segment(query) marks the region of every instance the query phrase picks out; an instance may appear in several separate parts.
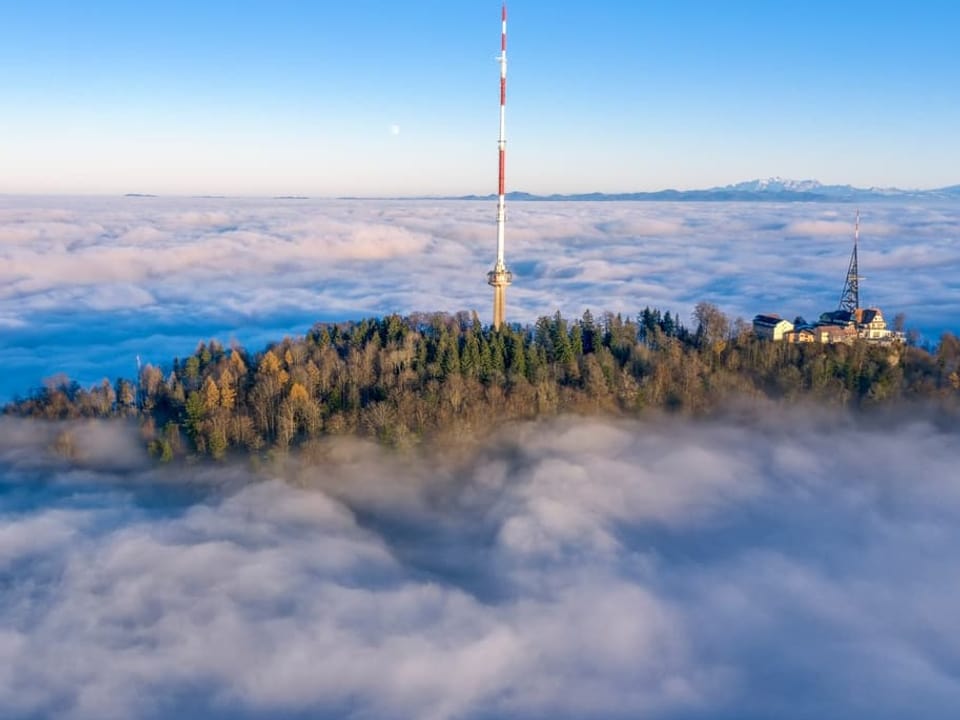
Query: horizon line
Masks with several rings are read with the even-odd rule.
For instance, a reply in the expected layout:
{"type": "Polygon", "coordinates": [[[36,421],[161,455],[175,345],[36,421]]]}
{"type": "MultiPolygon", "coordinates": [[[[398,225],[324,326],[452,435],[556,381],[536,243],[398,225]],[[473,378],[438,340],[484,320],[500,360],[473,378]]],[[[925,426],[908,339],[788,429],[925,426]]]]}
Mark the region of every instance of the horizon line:
{"type": "MultiPolygon", "coordinates": [[[[0,197],[10,198],[27,197],[31,198],[62,197],[151,199],[247,199],[296,201],[311,200],[452,200],[492,199],[498,197],[495,191],[450,194],[423,193],[415,194],[346,194],[262,193],[173,193],[139,191],[113,192],[53,191],[0,191],[0,197]]],[[[691,193],[729,190],[743,192],[752,192],[748,190],[737,189],[737,185],[768,180],[782,180],[788,182],[817,182],[821,188],[848,188],[853,191],[868,193],[898,192],[903,193],[929,193],[960,188],[960,181],[953,184],[921,187],[879,186],[860,186],[844,183],[822,183],[812,180],[796,180],[776,177],[772,178],[758,178],[722,185],[689,188],[665,187],[653,190],[595,190],[552,192],[533,192],[519,189],[509,190],[506,195],[522,195],[534,198],[575,198],[579,196],[601,196],[650,195],[664,193],[691,193]]],[[[757,190],[756,194],[764,193],[773,198],[781,194],[804,195],[817,195],[819,187],[809,189],[757,190]]]]}

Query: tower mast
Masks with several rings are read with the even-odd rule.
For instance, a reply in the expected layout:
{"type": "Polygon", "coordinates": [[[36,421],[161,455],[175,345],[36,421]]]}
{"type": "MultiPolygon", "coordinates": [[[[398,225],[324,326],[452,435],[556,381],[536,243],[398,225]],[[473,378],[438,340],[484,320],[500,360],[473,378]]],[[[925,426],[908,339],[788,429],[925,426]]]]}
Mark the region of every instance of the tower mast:
{"type": "Polygon", "coordinates": [[[858,252],[859,234],[859,224],[860,220],[859,209],[856,213],[854,244],[849,266],[839,304],[839,309],[850,313],[852,317],[860,305],[859,290],[858,252]]]}
{"type": "Polygon", "coordinates": [[[506,70],[506,25],[507,17],[505,3],[502,10],[501,52],[497,59],[500,66],[500,104],[498,150],[498,166],[497,237],[497,253],[495,268],[487,274],[488,282],[494,289],[493,328],[498,330],[505,321],[505,291],[512,281],[512,274],[506,267],[504,258],[505,234],[505,153],[506,149],[505,130],[506,70]]]}

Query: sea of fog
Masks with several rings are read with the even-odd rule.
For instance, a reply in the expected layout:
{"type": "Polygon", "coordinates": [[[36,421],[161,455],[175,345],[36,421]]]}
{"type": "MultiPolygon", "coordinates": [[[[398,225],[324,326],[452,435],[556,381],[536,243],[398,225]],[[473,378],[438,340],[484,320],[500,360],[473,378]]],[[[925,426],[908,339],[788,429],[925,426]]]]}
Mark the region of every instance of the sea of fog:
{"type": "MultiPolygon", "coordinates": [[[[484,281],[495,251],[492,203],[480,201],[285,200],[117,197],[0,197],[0,402],[7,401],[60,370],[88,385],[107,377],[134,376],[137,358],[160,365],[192,352],[200,339],[235,340],[254,350],[287,334],[303,334],[315,321],[354,319],[393,312],[475,310],[488,319],[492,293],[484,281]]],[[[851,249],[854,206],[843,204],[799,203],[722,203],[516,202],[509,207],[507,257],[516,279],[508,294],[508,317],[525,323],[559,310],[570,316],[609,310],[633,316],[647,304],[673,311],[686,321],[698,300],[713,301],[731,316],[749,319],[760,311],[812,318],[837,305],[851,249]]],[[[960,216],[955,203],[886,202],[862,206],[861,285],[864,305],[880,305],[891,320],[899,311],[928,341],[960,326],[960,216]]]]}
{"type": "Polygon", "coordinates": [[[960,703],[960,490],[958,434],[921,419],[865,427],[844,416],[781,411],[749,420],[707,423],[665,419],[621,423],[567,419],[518,425],[476,447],[392,454],[351,439],[328,440],[305,457],[279,459],[255,469],[243,462],[159,468],[144,457],[135,430],[119,423],[72,426],[78,457],[68,463],[49,450],[61,428],[0,419],[0,717],[104,720],[138,718],[459,718],[855,719],[954,718],[960,703]]]}

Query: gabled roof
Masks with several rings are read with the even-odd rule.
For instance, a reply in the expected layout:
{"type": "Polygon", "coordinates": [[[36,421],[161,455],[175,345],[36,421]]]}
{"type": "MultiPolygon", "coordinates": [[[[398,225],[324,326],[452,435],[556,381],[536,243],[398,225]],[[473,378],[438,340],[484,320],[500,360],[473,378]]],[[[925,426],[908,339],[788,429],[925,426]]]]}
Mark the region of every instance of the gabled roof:
{"type": "Polygon", "coordinates": [[[853,314],[846,310],[836,310],[822,313],[818,325],[828,323],[838,325],[842,325],[853,321],[853,314]]]}
{"type": "Polygon", "coordinates": [[[883,315],[879,308],[858,308],[856,312],[856,320],[858,324],[868,324],[876,320],[883,321],[883,315]]]}
{"type": "Polygon", "coordinates": [[[774,314],[759,314],[754,317],[753,322],[756,325],[760,325],[773,327],[780,323],[786,321],[778,315],[774,314]]]}

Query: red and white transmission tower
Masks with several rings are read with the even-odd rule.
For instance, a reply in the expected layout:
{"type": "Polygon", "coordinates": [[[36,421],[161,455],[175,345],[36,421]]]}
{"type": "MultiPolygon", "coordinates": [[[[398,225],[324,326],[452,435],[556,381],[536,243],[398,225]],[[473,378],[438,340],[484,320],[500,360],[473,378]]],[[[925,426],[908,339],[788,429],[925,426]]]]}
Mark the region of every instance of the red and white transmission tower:
{"type": "Polygon", "coordinates": [[[506,148],[505,131],[506,71],[507,64],[506,55],[506,7],[504,3],[502,10],[501,53],[497,59],[500,66],[500,108],[498,150],[499,159],[497,221],[497,254],[495,268],[487,274],[488,282],[494,289],[493,326],[497,330],[505,321],[506,287],[512,283],[512,274],[506,267],[504,258],[505,230],[505,152],[506,148]]]}

